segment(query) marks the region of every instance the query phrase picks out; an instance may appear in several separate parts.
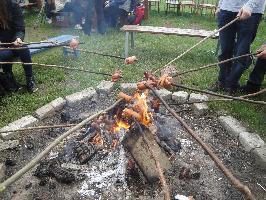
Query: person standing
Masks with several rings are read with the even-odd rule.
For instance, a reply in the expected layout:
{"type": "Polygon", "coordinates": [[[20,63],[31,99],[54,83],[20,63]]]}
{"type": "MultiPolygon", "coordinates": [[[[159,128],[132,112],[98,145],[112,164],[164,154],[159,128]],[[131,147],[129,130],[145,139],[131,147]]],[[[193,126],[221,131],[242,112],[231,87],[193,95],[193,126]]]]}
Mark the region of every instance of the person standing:
{"type": "MultiPolygon", "coordinates": [[[[13,43],[12,47],[20,47],[23,43],[24,38],[25,34],[25,27],[23,18],[21,10],[18,5],[11,0],[0,0],[0,42],[5,43],[13,43]]],[[[15,57],[19,57],[23,63],[32,63],[31,57],[29,49],[17,50],[11,50],[5,49],[7,50],[0,50],[0,61],[5,62],[12,62],[15,57]]],[[[14,75],[12,71],[12,64],[3,64],[2,67],[3,71],[5,74],[9,83],[12,83],[8,89],[10,91],[16,91],[20,88],[16,81],[14,75]]],[[[23,65],[24,70],[26,77],[27,89],[30,93],[34,92],[38,90],[33,75],[32,69],[32,65],[23,65]]]]}
{"type": "Polygon", "coordinates": [[[241,92],[249,94],[249,93],[253,93],[258,92],[261,88],[262,83],[264,79],[264,77],[266,73],[266,44],[265,44],[261,46],[261,48],[257,51],[258,55],[257,54],[258,58],[256,62],[255,66],[251,73],[250,72],[249,78],[246,84],[246,85],[241,88],[241,92]]]}
{"type": "MultiPolygon", "coordinates": [[[[265,0],[219,0],[218,25],[219,29],[239,16],[239,20],[223,30],[219,33],[219,37],[221,45],[221,51],[218,57],[219,61],[225,60],[233,57],[234,56],[238,56],[246,54],[250,52],[250,47],[252,43],[256,36],[257,30],[261,19],[265,9],[265,0]]],[[[239,81],[243,73],[249,66],[251,62],[249,57],[246,57],[239,59],[235,62],[230,62],[219,65],[220,69],[219,72],[218,81],[211,87],[208,89],[213,91],[224,90],[230,94],[234,94],[239,87],[239,81]]]]}

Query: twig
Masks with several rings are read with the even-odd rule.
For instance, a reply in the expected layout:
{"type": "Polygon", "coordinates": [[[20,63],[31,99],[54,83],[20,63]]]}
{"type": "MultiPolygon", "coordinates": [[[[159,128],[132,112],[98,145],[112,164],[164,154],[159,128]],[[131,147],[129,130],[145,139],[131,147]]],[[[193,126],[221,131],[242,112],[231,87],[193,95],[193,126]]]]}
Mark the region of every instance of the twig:
{"type": "Polygon", "coordinates": [[[62,43],[64,44],[57,44],[42,46],[36,46],[32,47],[28,46],[16,47],[2,47],[1,46],[0,51],[9,50],[18,50],[33,49],[39,49],[50,48],[59,47],[66,46],[66,43],[62,43]]]}
{"type": "Polygon", "coordinates": [[[171,103],[168,105],[183,105],[188,104],[201,103],[205,103],[219,101],[232,101],[232,99],[208,99],[210,100],[198,101],[189,102],[179,103],[171,103]]]}
{"type": "Polygon", "coordinates": [[[16,181],[22,176],[26,173],[37,164],[39,163],[42,158],[43,158],[55,147],[68,136],[78,130],[86,124],[97,117],[111,110],[116,106],[123,100],[121,99],[117,101],[112,105],[104,110],[102,110],[99,112],[95,114],[84,120],[57,138],[48,146],[47,146],[45,150],[44,150],[33,159],[25,166],[9,178],[2,183],[0,185],[0,193],[4,191],[5,189],[16,181]]]}
{"type": "Polygon", "coordinates": [[[255,93],[248,94],[246,95],[240,96],[241,98],[252,97],[253,97],[266,92],[266,88],[263,89],[255,93]]]}
{"type": "MultiPolygon", "coordinates": [[[[46,43],[51,44],[55,44],[59,43],[55,41],[56,42],[52,41],[40,41],[36,42],[22,42],[22,45],[25,45],[38,44],[46,43]]],[[[5,45],[14,45],[14,42],[10,42],[12,43],[0,43],[0,46],[5,45]]]]}
{"type": "Polygon", "coordinates": [[[256,55],[258,54],[256,53],[251,53],[247,54],[235,57],[221,61],[216,63],[210,64],[197,68],[191,69],[186,71],[180,72],[178,72],[171,76],[174,77],[185,74],[192,72],[200,71],[201,70],[212,67],[216,67],[218,65],[222,64],[235,60],[245,57],[256,55]]]}
{"type": "MultiPolygon", "coordinates": [[[[185,55],[195,48],[202,43],[208,39],[214,36],[218,33],[234,23],[239,20],[239,17],[236,17],[235,19],[228,23],[224,26],[217,30],[213,31],[213,33],[212,33],[208,36],[204,38],[197,43],[191,47],[175,58],[162,67],[163,68],[164,68],[168,66],[185,55]]],[[[160,67],[158,68],[153,72],[155,73],[160,69],[162,68],[160,67]]]]}
{"type": "Polygon", "coordinates": [[[202,93],[208,94],[214,96],[216,96],[229,99],[236,100],[244,102],[246,102],[259,105],[264,105],[265,107],[266,103],[266,102],[262,101],[255,101],[247,99],[245,99],[241,97],[236,97],[227,95],[219,94],[214,92],[202,90],[194,88],[179,84],[176,84],[172,83],[173,86],[181,88],[190,90],[202,93]]]}
{"type": "Polygon", "coordinates": [[[17,129],[12,130],[0,131],[0,134],[5,133],[16,132],[25,131],[38,130],[45,129],[56,128],[71,127],[77,125],[75,124],[60,124],[58,125],[52,125],[42,126],[32,127],[17,129]]]}
{"type": "Polygon", "coordinates": [[[139,123],[138,123],[136,119],[135,121],[139,129],[144,141],[146,144],[151,154],[153,159],[155,162],[156,168],[159,175],[159,178],[163,188],[164,194],[164,200],[171,200],[171,197],[169,187],[166,182],[165,175],[164,177],[163,171],[161,167],[161,165],[158,158],[157,157],[152,148],[149,141],[143,131],[139,123]]]}
{"type": "MultiPolygon", "coordinates": [[[[118,56],[114,55],[108,54],[97,52],[87,50],[81,49],[75,49],[75,50],[87,53],[99,55],[103,56],[116,58],[121,59],[125,59],[125,57],[118,56]]],[[[70,47],[66,47],[64,48],[71,49],[70,47]]]]}
{"type": "Polygon", "coordinates": [[[259,185],[266,193],[266,190],[261,184],[257,183],[258,187],[259,185]]]}
{"type": "Polygon", "coordinates": [[[236,188],[242,193],[246,196],[245,197],[251,200],[255,200],[255,198],[248,187],[239,181],[230,171],[222,162],[218,157],[212,150],[210,146],[205,143],[188,125],[181,117],[177,115],[174,110],[170,108],[170,107],[155,90],[151,87],[147,85],[153,92],[155,95],[162,103],[166,108],[182,125],[188,132],[201,146],[208,154],[211,158],[216,164],[219,169],[223,172],[228,179],[233,185],[236,188]]]}
{"type": "Polygon", "coordinates": [[[60,65],[45,64],[37,63],[31,63],[15,62],[0,62],[0,65],[7,64],[14,64],[31,65],[36,65],[44,67],[54,67],[68,70],[75,71],[80,71],[89,73],[94,74],[104,75],[107,76],[112,76],[112,74],[99,72],[92,71],[78,68],[73,68],[60,65]]]}

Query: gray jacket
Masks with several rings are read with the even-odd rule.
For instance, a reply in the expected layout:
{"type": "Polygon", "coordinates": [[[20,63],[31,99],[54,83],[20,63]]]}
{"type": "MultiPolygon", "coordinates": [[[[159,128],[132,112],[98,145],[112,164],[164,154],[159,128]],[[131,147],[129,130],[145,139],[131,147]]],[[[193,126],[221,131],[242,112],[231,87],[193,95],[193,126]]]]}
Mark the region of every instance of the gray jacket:
{"type": "Polygon", "coordinates": [[[222,10],[225,10],[233,12],[239,12],[239,10],[243,7],[247,8],[248,9],[253,13],[259,13],[264,14],[265,8],[266,0],[220,0],[219,3],[218,7],[222,10]]]}

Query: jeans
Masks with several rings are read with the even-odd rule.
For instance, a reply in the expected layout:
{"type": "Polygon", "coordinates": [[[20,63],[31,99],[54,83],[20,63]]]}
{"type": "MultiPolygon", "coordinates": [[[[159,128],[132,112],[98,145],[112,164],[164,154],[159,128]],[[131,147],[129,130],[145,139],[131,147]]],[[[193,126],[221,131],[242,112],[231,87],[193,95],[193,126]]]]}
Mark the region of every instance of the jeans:
{"type": "MultiPolygon", "coordinates": [[[[238,21],[228,27],[222,31],[220,33],[219,37],[221,45],[221,52],[218,57],[219,61],[225,60],[230,58],[234,56],[239,56],[250,52],[250,46],[256,37],[257,29],[259,25],[262,15],[260,14],[252,14],[251,17],[243,21],[238,21]]],[[[244,71],[248,68],[251,63],[250,57],[245,57],[233,62],[229,62],[219,65],[220,68],[218,80],[224,86],[228,88],[236,89],[239,85],[239,81],[244,71]]],[[[237,14],[229,11],[221,10],[218,16],[218,24],[219,28],[220,28],[231,21],[236,18],[237,14]]]]}
{"type": "Polygon", "coordinates": [[[249,76],[249,78],[248,82],[254,85],[262,86],[261,85],[264,79],[264,75],[266,74],[266,59],[264,59],[258,58],[258,59],[253,70],[249,76]]]}
{"type": "MultiPolygon", "coordinates": [[[[3,62],[12,62],[14,58],[19,57],[22,62],[25,63],[32,63],[31,57],[29,49],[24,49],[22,50],[6,50],[0,51],[0,61],[3,62]]],[[[26,77],[32,77],[33,75],[32,69],[32,65],[23,65],[24,70],[26,77]]],[[[5,73],[11,73],[12,71],[12,64],[4,64],[3,63],[2,68],[5,73]]]]}
{"type": "Polygon", "coordinates": [[[67,2],[65,5],[63,10],[61,11],[64,12],[73,12],[74,20],[75,20],[75,24],[81,24],[82,22],[82,18],[84,15],[84,8],[82,8],[82,6],[78,3],[67,2]]]}
{"type": "Polygon", "coordinates": [[[92,26],[93,10],[94,12],[93,8],[95,8],[97,17],[97,22],[98,32],[102,34],[104,34],[106,31],[106,26],[104,20],[104,15],[103,0],[88,0],[88,4],[86,8],[85,15],[85,23],[83,29],[84,29],[84,33],[90,35],[92,26]]]}

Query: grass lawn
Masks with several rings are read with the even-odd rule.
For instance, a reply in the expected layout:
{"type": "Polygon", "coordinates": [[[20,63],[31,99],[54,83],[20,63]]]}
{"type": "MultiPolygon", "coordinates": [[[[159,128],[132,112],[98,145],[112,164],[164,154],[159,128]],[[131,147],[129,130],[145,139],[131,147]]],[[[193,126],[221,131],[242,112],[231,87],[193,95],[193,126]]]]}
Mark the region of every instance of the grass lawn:
{"type": "MultiPolygon", "coordinates": [[[[135,55],[139,58],[139,62],[133,65],[127,66],[121,60],[82,53],[79,58],[68,57],[64,57],[61,48],[50,50],[32,57],[34,62],[63,65],[77,67],[111,73],[118,68],[123,69],[124,81],[129,82],[133,82],[139,80],[143,77],[143,72],[162,66],[172,59],[197,42],[199,38],[169,36],[145,34],[138,34],[135,41],[136,48],[130,51],[130,55],[135,55]]],[[[0,127],[27,114],[32,114],[39,107],[60,96],[64,96],[87,87],[97,85],[102,79],[110,79],[102,76],[62,70],[63,69],[47,68],[34,66],[34,70],[39,90],[37,93],[31,95],[24,91],[4,97],[0,103],[0,127]]],[[[86,36],[80,31],[70,29],[55,27],[46,24],[42,24],[40,28],[36,29],[32,28],[37,17],[37,13],[26,13],[27,35],[25,41],[38,41],[61,34],[67,34],[78,35],[86,44],[81,45],[80,48],[118,55],[123,55],[124,45],[124,34],[118,30],[110,29],[105,36],[95,33],[90,36],[86,36]]],[[[229,113],[244,122],[251,130],[260,133],[266,140],[266,108],[261,106],[257,106],[246,103],[237,102],[227,103],[216,102],[209,105],[214,109],[229,113]]],[[[215,18],[208,16],[196,16],[193,14],[186,13],[181,16],[177,16],[175,12],[169,12],[167,17],[161,8],[161,12],[151,11],[149,20],[144,21],[143,25],[163,26],[167,23],[174,27],[187,28],[199,28],[210,30],[217,28],[215,18]]],[[[202,66],[206,64],[216,62],[215,52],[217,41],[210,39],[179,60],[174,63],[177,70],[183,70],[202,66]]],[[[217,79],[217,68],[214,68],[185,75],[182,80],[184,84],[204,89],[217,79]]],[[[256,40],[252,46],[252,51],[265,42],[266,28],[266,23],[264,20],[260,26],[256,40]]],[[[14,71],[19,82],[25,83],[24,73],[22,67],[18,65],[14,67],[14,71]]],[[[244,83],[250,70],[247,70],[240,82],[244,83]]],[[[258,99],[266,101],[266,95],[261,95],[258,99]]],[[[265,80],[262,87],[266,87],[266,82],[265,80]]]]}

